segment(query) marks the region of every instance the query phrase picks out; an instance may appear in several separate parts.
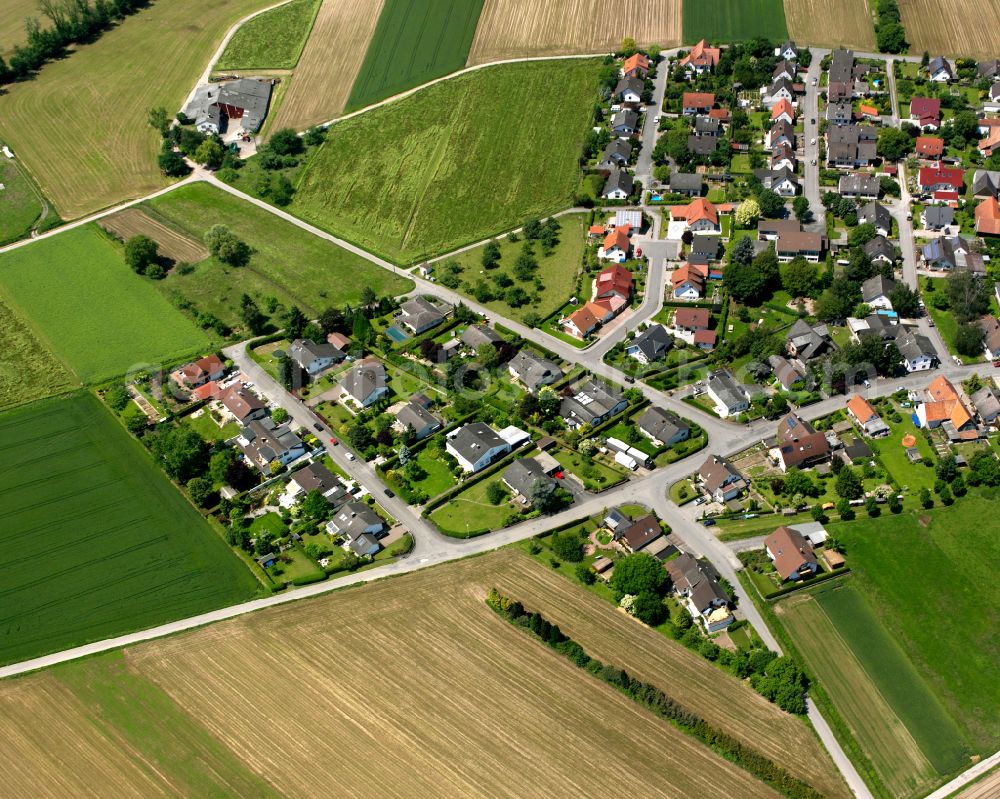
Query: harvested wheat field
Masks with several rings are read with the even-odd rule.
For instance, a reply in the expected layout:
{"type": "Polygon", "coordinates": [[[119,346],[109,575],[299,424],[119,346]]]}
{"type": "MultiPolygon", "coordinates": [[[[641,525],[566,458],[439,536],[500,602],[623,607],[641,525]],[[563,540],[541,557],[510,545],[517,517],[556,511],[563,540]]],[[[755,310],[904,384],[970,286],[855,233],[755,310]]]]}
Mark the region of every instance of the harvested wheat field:
{"type": "Polygon", "coordinates": [[[511,58],[608,52],[617,48],[624,37],[633,37],[640,45],[655,44],[666,47],[680,45],[682,0],[549,0],[545,3],[534,0],[486,0],[480,18],[468,59],[469,65],[511,58]]]}
{"type": "MultiPolygon", "coordinates": [[[[561,580],[517,552],[502,551],[268,611],[126,650],[128,671],[153,683],[284,796],[411,797],[641,796],[776,797],[775,793],[676,728],[664,723],[493,613],[483,602],[487,589],[514,571],[525,570],[525,582],[538,586],[561,580]]],[[[587,601],[579,589],[571,599],[587,601]]],[[[740,701],[730,711],[739,715],[740,701]]]]}
{"type": "Polygon", "coordinates": [[[282,100],[268,126],[268,130],[275,131],[288,126],[298,130],[335,118],[342,112],[359,71],[382,8],[383,0],[324,0],[302,54],[282,100]]]}
{"type": "Polygon", "coordinates": [[[153,218],[140,208],[132,207],[100,220],[98,224],[104,229],[123,241],[127,241],[130,237],[141,234],[155,241],[158,246],[159,254],[175,262],[195,264],[209,257],[209,252],[202,243],[184,234],[153,218]]]}
{"type": "Polygon", "coordinates": [[[869,6],[866,0],[784,0],[784,10],[789,37],[794,40],[813,45],[831,47],[853,47],[868,52],[875,52],[874,29],[869,6]]]}
{"type": "Polygon", "coordinates": [[[0,56],[7,58],[13,51],[15,46],[24,43],[25,39],[24,21],[26,17],[38,17],[40,14],[37,0],[5,0],[0,6],[0,56]]]}
{"type": "Polygon", "coordinates": [[[952,799],[995,799],[995,797],[1000,796],[1000,768],[996,768],[986,776],[975,782],[963,790],[959,793],[953,795],[952,799]]]}
{"type": "Polygon", "coordinates": [[[932,0],[898,0],[907,39],[910,43],[910,52],[919,54],[926,49],[932,56],[941,55],[956,57],[994,58],[1000,55],[1000,3],[971,0],[943,0],[939,3],[932,0]]]}

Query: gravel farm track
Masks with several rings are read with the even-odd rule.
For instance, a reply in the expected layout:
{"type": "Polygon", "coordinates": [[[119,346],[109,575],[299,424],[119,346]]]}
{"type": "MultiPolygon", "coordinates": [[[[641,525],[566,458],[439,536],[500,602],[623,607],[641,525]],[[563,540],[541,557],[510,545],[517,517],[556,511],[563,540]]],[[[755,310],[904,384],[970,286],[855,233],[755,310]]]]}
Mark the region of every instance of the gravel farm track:
{"type": "Polygon", "coordinates": [[[631,36],[640,44],[657,44],[666,48],[680,44],[681,30],[681,0],[549,0],[545,3],[534,0],[486,0],[480,18],[468,59],[469,65],[511,58],[602,52],[618,49],[623,37],[631,36]]]}

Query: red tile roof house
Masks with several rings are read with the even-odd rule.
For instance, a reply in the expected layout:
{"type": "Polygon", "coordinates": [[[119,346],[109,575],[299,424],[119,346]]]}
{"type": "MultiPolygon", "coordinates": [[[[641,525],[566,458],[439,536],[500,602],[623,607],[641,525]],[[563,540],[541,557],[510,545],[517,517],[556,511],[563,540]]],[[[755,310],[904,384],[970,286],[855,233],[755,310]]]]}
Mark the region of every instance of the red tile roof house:
{"type": "Polygon", "coordinates": [[[645,78],[650,68],[650,61],[643,53],[636,53],[625,60],[623,65],[622,72],[623,77],[641,77],[645,78]]]}
{"type": "Polygon", "coordinates": [[[975,213],[975,222],[977,234],[983,235],[1000,236],[1000,204],[997,199],[992,197],[982,201],[976,208],[975,213]]]}
{"type": "Polygon", "coordinates": [[[989,135],[978,141],[978,147],[979,153],[984,157],[989,157],[995,152],[1000,152],[1000,128],[994,128],[989,135]]]}
{"type": "Polygon", "coordinates": [[[226,368],[221,359],[214,353],[187,364],[172,372],[171,376],[178,385],[193,389],[205,384],[210,381],[221,379],[225,374],[226,368]]]}
{"type": "Polygon", "coordinates": [[[923,130],[938,130],[941,123],[941,101],[936,98],[911,97],[910,106],[910,121],[923,130]]]}
{"type": "Polygon", "coordinates": [[[800,532],[782,525],[764,540],[766,552],[773,562],[776,570],[783,581],[798,580],[815,574],[818,570],[818,564],[812,547],[800,532]]]}
{"type": "Polygon", "coordinates": [[[682,96],[682,111],[684,115],[708,114],[715,103],[715,97],[713,93],[686,92],[682,96]]]}
{"type": "Polygon", "coordinates": [[[717,66],[721,53],[721,49],[709,46],[704,39],[692,47],[688,54],[681,59],[680,66],[693,73],[700,74],[711,71],[717,66]]]}
{"type": "Polygon", "coordinates": [[[777,463],[783,472],[792,467],[804,467],[828,459],[830,452],[830,446],[824,433],[816,430],[806,421],[799,418],[793,413],[788,413],[779,423],[776,437],[777,441],[777,463]]]}
{"type": "Polygon", "coordinates": [[[703,198],[698,198],[688,205],[680,206],[671,206],[670,214],[672,221],[685,220],[688,229],[694,232],[721,232],[721,227],[718,218],[718,209],[710,202],[703,198]]]}
{"type": "Polygon", "coordinates": [[[944,153],[944,139],[934,136],[918,136],[915,142],[915,149],[916,153],[919,157],[937,159],[944,153]]]}
{"type": "Polygon", "coordinates": [[[790,123],[794,123],[795,115],[795,111],[791,103],[785,99],[781,99],[772,108],[770,118],[772,122],[776,122],[780,120],[784,120],[790,123]]]}
{"type": "Polygon", "coordinates": [[[570,335],[583,340],[589,335],[602,323],[612,318],[613,314],[609,309],[593,302],[588,302],[568,317],[562,322],[563,329],[570,335]]]}
{"type": "Polygon", "coordinates": [[[918,185],[924,192],[933,192],[943,190],[952,190],[960,192],[964,192],[964,170],[960,168],[947,168],[937,165],[923,167],[919,170],[918,185]]]}
{"type": "Polygon", "coordinates": [[[678,330],[693,332],[699,330],[708,330],[710,319],[710,311],[706,308],[679,308],[674,312],[673,323],[673,327],[678,330]]]}
{"type": "Polygon", "coordinates": [[[598,257],[603,259],[622,263],[628,259],[628,255],[631,248],[631,243],[629,238],[630,226],[626,225],[616,228],[607,234],[604,240],[603,244],[598,253],[598,257]]]}
{"type": "Polygon", "coordinates": [[[633,288],[633,277],[631,272],[620,265],[616,264],[602,270],[596,277],[594,289],[594,299],[598,300],[616,296],[620,297],[627,301],[631,299],[633,288]]]}
{"type": "Polygon", "coordinates": [[[708,275],[708,265],[698,265],[686,264],[673,271],[671,277],[673,298],[691,302],[700,299],[704,292],[704,288],[708,275]]]}
{"type": "Polygon", "coordinates": [[[649,515],[634,523],[622,531],[620,535],[616,536],[623,548],[631,552],[637,552],[658,538],[662,535],[662,528],[655,516],[649,515]]]}

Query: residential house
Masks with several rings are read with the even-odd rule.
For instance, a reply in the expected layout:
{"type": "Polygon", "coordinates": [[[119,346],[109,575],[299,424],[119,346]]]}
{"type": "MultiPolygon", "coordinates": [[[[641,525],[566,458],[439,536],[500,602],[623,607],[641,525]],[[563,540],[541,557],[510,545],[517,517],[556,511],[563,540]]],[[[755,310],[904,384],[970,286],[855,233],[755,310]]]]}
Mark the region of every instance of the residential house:
{"type": "Polygon", "coordinates": [[[535,495],[536,487],[540,485],[553,491],[557,485],[555,480],[547,474],[546,470],[541,463],[533,458],[522,458],[516,460],[504,469],[501,477],[502,481],[515,495],[530,503],[535,495]]]}
{"type": "Polygon", "coordinates": [[[327,342],[316,343],[307,339],[295,339],[288,348],[288,357],[311,376],[316,376],[345,358],[345,353],[340,350],[333,345],[327,342]]]}
{"type": "Polygon", "coordinates": [[[714,70],[718,63],[721,52],[720,48],[710,46],[703,38],[680,60],[679,66],[692,75],[700,75],[714,70]]]}
{"type": "Polygon", "coordinates": [[[592,379],[575,389],[575,393],[571,396],[564,397],[560,405],[559,412],[571,430],[586,424],[593,427],[622,412],[628,407],[628,402],[623,395],[607,384],[592,379]]]}
{"type": "Polygon", "coordinates": [[[598,252],[598,258],[613,261],[617,263],[624,263],[628,258],[631,250],[630,227],[626,226],[616,227],[606,234],[603,243],[598,252]]]}
{"type": "Polygon", "coordinates": [[[798,220],[792,219],[763,219],[758,222],[758,241],[776,241],[779,235],[786,232],[797,232],[801,231],[801,224],[798,220]]]}
{"type": "Polygon", "coordinates": [[[839,49],[833,52],[828,77],[827,99],[832,102],[852,99],[854,94],[854,51],[839,49]]]}
{"type": "Polygon", "coordinates": [[[657,539],[661,537],[663,533],[659,522],[655,516],[647,515],[625,528],[617,538],[622,547],[627,551],[633,553],[640,551],[657,539]]]}
{"type": "Polygon", "coordinates": [[[394,427],[400,432],[404,432],[408,429],[412,429],[416,440],[421,440],[441,429],[442,421],[422,404],[411,400],[398,410],[395,417],[394,427]]]}
{"type": "Polygon", "coordinates": [[[424,297],[417,297],[403,303],[400,307],[401,314],[398,320],[400,324],[408,328],[414,335],[418,335],[440,324],[444,321],[446,314],[437,304],[424,297]]]}
{"type": "Polygon", "coordinates": [[[691,342],[696,348],[707,351],[713,350],[717,342],[717,335],[716,331],[710,330],[695,330],[691,338],[691,342]]]}
{"type": "MultiPolygon", "coordinates": [[[[343,536],[350,542],[366,535],[376,539],[383,536],[387,532],[385,521],[371,508],[364,502],[354,501],[346,504],[341,509],[326,526],[328,533],[343,536]]],[[[372,551],[363,554],[374,554],[372,551]]]]}
{"type": "Polygon", "coordinates": [[[778,422],[776,437],[776,448],[771,452],[782,472],[793,467],[804,468],[828,459],[830,454],[830,445],[824,433],[816,430],[808,421],[801,419],[794,413],[789,413],[778,422]]]}
{"type": "Polygon", "coordinates": [[[600,271],[594,282],[594,299],[600,305],[603,301],[615,297],[621,298],[626,304],[631,298],[634,286],[632,273],[617,263],[600,271]]]}
{"type": "MultiPolygon", "coordinates": [[[[780,103],[784,102],[788,104],[788,110],[792,118],[794,118],[794,106],[796,102],[796,94],[791,77],[784,73],[772,78],[772,82],[767,86],[760,87],[761,103],[767,108],[774,108],[780,103]]],[[[772,120],[778,118],[772,115],[772,120]]]]}
{"type": "Polygon", "coordinates": [[[798,49],[794,41],[788,40],[778,47],[775,48],[774,55],[787,61],[794,61],[798,60],[798,49]]]}
{"type": "Polygon", "coordinates": [[[609,508],[601,524],[613,534],[617,535],[619,531],[623,531],[632,524],[632,519],[618,508],[609,508]]]}
{"type": "MultiPolygon", "coordinates": [[[[712,235],[702,235],[694,237],[688,257],[688,265],[707,266],[720,258],[724,251],[720,236],[712,235]]],[[[717,276],[721,278],[721,273],[717,276]]]]}
{"type": "Polygon", "coordinates": [[[838,183],[838,192],[843,197],[872,200],[877,199],[881,190],[879,178],[873,175],[858,173],[849,173],[840,177],[838,183]]]}
{"type": "Polygon", "coordinates": [[[642,95],[645,89],[645,83],[643,79],[636,77],[623,77],[616,86],[613,93],[614,98],[620,102],[629,105],[636,106],[642,103],[642,95]]]}
{"type": "Polygon", "coordinates": [[[1000,204],[996,198],[990,197],[980,202],[975,210],[975,225],[976,233],[980,235],[985,235],[996,236],[1000,235],[1000,204]]]}
{"type": "Polygon", "coordinates": [[[671,193],[678,194],[683,194],[692,197],[696,197],[700,196],[703,190],[703,181],[701,175],[696,174],[675,172],[670,175],[669,180],[669,189],[671,193]]]}
{"type": "Polygon", "coordinates": [[[787,59],[783,59],[778,61],[772,73],[772,82],[782,78],[786,79],[789,81],[793,81],[797,74],[796,66],[787,59]]]}
{"type": "Polygon", "coordinates": [[[796,581],[816,574],[819,568],[812,546],[800,532],[782,525],[766,538],[764,543],[767,554],[773,562],[776,570],[783,581],[796,581]]]}
{"type": "Polygon", "coordinates": [[[931,59],[926,68],[928,80],[940,83],[949,83],[955,80],[955,74],[951,65],[947,59],[941,56],[931,59]]]}
{"type": "Polygon", "coordinates": [[[631,158],[632,150],[632,144],[626,139],[614,139],[605,147],[598,165],[599,170],[610,172],[614,170],[619,170],[627,166],[631,158]]]}
{"type": "Polygon", "coordinates": [[[698,197],[689,204],[681,206],[672,206],[670,210],[671,220],[676,221],[681,220],[686,223],[686,227],[694,233],[720,233],[721,229],[718,216],[718,210],[714,204],[703,198],[698,197]]]}
{"type": "Polygon", "coordinates": [[[828,104],[825,114],[826,119],[830,125],[845,125],[852,124],[854,120],[852,103],[848,100],[842,100],[840,101],[833,101],[828,104]]]}
{"type": "Polygon", "coordinates": [[[933,239],[921,248],[921,260],[927,269],[950,271],[950,270],[967,271],[981,275],[985,275],[985,267],[982,255],[973,251],[970,242],[958,236],[948,238],[944,237],[933,239]]]}
{"type": "Polygon", "coordinates": [[[446,444],[446,451],[455,457],[463,471],[473,473],[480,471],[511,451],[511,445],[487,424],[479,422],[472,422],[448,434],[446,444]]]}
{"type": "Polygon", "coordinates": [[[952,383],[944,375],[940,375],[929,384],[925,394],[925,400],[916,406],[916,414],[922,427],[933,429],[941,426],[949,436],[956,436],[973,439],[977,438],[973,416],[952,383]]]}
{"type": "Polygon", "coordinates": [[[675,414],[657,407],[649,407],[639,419],[637,425],[639,431],[657,447],[672,446],[689,438],[691,431],[689,426],[675,414]]]}
{"type": "Polygon", "coordinates": [[[592,333],[605,321],[611,318],[612,314],[606,309],[593,302],[588,302],[559,322],[566,333],[582,340],[592,333]]]}
{"type": "MultiPolygon", "coordinates": [[[[801,185],[793,169],[785,165],[776,169],[758,170],[754,173],[764,188],[770,189],[782,197],[788,198],[796,196],[801,191],[801,185]]],[[[785,149],[790,145],[783,145],[785,149]]]]}
{"type": "Polygon", "coordinates": [[[326,338],[327,342],[335,347],[342,352],[347,353],[351,347],[351,341],[349,337],[339,332],[332,332],[327,334],[326,338]]]}
{"type": "Polygon", "coordinates": [[[228,414],[240,425],[245,425],[252,421],[258,420],[267,416],[267,406],[264,401],[244,387],[237,385],[232,385],[219,396],[219,400],[228,414]]]}
{"type": "Polygon", "coordinates": [[[817,232],[803,231],[784,231],[778,233],[775,248],[778,261],[786,264],[799,256],[812,263],[818,263],[822,258],[826,248],[827,240],[825,235],[817,232]]]}
{"type": "Polygon", "coordinates": [[[278,425],[270,416],[251,421],[241,429],[236,441],[250,462],[266,475],[270,474],[273,464],[283,467],[305,454],[305,445],[297,435],[292,431],[287,423],[278,425]]]}
{"type": "Polygon", "coordinates": [[[695,136],[699,137],[718,138],[722,131],[721,123],[718,119],[705,115],[697,115],[694,120],[694,125],[693,129],[695,136]]]}
{"type": "Polygon", "coordinates": [[[369,407],[389,393],[386,370],[383,364],[375,358],[370,357],[356,363],[345,375],[340,384],[342,398],[352,400],[363,408],[369,407]]]}
{"type": "Polygon", "coordinates": [[[771,355],[768,359],[768,363],[776,379],[783,390],[787,391],[791,390],[804,380],[804,375],[787,359],[780,355],[771,355]]]}
{"type": "Polygon", "coordinates": [[[529,392],[536,393],[543,386],[553,384],[562,378],[564,374],[560,367],[550,359],[544,357],[529,349],[523,348],[508,362],[508,369],[511,376],[527,388],[529,392]]]}
{"type": "MultiPolygon", "coordinates": [[[[793,186],[798,183],[793,173],[797,162],[794,148],[789,144],[785,143],[781,143],[772,148],[769,160],[769,168],[772,174],[786,169],[793,186]]],[[[767,180],[772,181],[773,177],[769,175],[767,180]]]]}
{"type": "Polygon", "coordinates": [[[732,465],[727,459],[717,455],[710,455],[699,469],[699,478],[706,492],[718,503],[728,502],[736,498],[749,487],[749,483],[732,465]]]}
{"type": "Polygon", "coordinates": [[[853,168],[869,166],[877,159],[876,149],[877,133],[874,127],[867,125],[850,125],[830,126],[826,132],[828,164],[839,168],[853,168]]]}
{"type": "Polygon", "coordinates": [[[765,148],[771,150],[781,144],[786,144],[794,148],[796,144],[796,137],[793,124],[785,120],[777,120],[764,135],[765,148]]]}
{"type": "Polygon", "coordinates": [[[920,333],[906,332],[896,338],[896,346],[901,356],[903,365],[908,373],[929,370],[937,363],[936,351],[928,338],[920,333]]]}
{"type": "Polygon", "coordinates": [[[865,244],[863,250],[868,258],[875,264],[885,264],[894,265],[896,260],[896,252],[895,248],[888,240],[885,236],[879,235],[865,244]]]}
{"type": "Polygon", "coordinates": [[[296,470],[291,476],[284,492],[279,498],[279,506],[289,508],[306,495],[312,491],[318,491],[332,507],[339,507],[349,500],[351,496],[341,479],[320,463],[313,462],[300,469],[296,470]]]}
{"type": "Polygon", "coordinates": [[[709,633],[717,632],[731,625],[735,619],[729,609],[729,598],[722,586],[717,572],[709,562],[700,562],[687,552],[680,555],[665,563],[664,567],[670,576],[674,590],[693,617],[701,618],[709,633]]]}
{"type": "Polygon", "coordinates": [[[918,185],[923,192],[933,192],[941,190],[951,190],[964,193],[964,171],[960,168],[948,168],[938,164],[920,168],[918,175],[918,185]]]}
{"type": "Polygon", "coordinates": [[[909,121],[920,129],[936,131],[941,127],[941,99],[915,96],[911,98],[909,109],[909,121]]]}
{"type": "Polygon", "coordinates": [[[994,384],[987,384],[971,395],[971,399],[980,420],[983,424],[995,426],[1000,415],[1000,394],[994,384]]]}
{"type": "Polygon", "coordinates": [[[673,345],[673,340],[663,325],[653,324],[626,345],[626,355],[635,359],[645,366],[665,356],[673,345]]]}
{"type": "Polygon", "coordinates": [[[918,136],[915,141],[915,151],[918,157],[929,159],[937,160],[941,158],[944,152],[944,141],[941,137],[935,136],[918,136]]]}
{"type": "Polygon", "coordinates": [[[636,77],[645,78],[650,70],[651,63],[649,58],[645,55],[641,53],[636,53],[625,59],[622,69],[622,75],[626,77],[636,77]]]}
{"type": "Polygon", "coordinates": [[[854,394],[848,401],[846,407],[848,414],[867,436],[874,438],[886,436],[891,432],[889,427],[865,398],[858,394],[854,394]]]}
{"type": "Polygon", "coordinates": [[[795,111],[790,101],[782,98],[775,103],[771,110],[770,118],[772,122],[784,121],[790,124],[794,124],[795,115],[795,111]]]}
{"type": "Polygon", "coordinates": [[[638,132],[638,124],[639,116],[634,110],[628,109],[623,109],[615,113],[610,122],[611,131],[615,136],[628,138],[634,135],[638,132]]]}
{"type": "Polygon", "coordinates": [[[701,156],[710,156],[718,149],[719,141],[717,137],[692,135],[687,137],[687,148],[690,153],[701,156]]]}
{"type": "Polygon", "coordinates": [[[739,383],[728,369],[721,369],[709,373],[706,380],[706,392],[708,396],[714,403],[716,412],[720,417],[725,418],[737,415],[749,409],[751,396],[750,392],[747,387],[739,383]]]}
{"type": "Polygon", "coordinates": [[[696,332],[708,331],[710,323],[710,311],[706,308],[677,308],[674,312],[671,324],[675,336],[689,343],[693,343],[693,337],[696,332]]]}
{"type": "Polygon", "coordinates": [[[178,385],[191,389],[197,388],[210,382],[222,379],[226,373],[226,366],[217,354],[213,353],[195,361],[185,364],[170,375],[178,385]]]}
{"type": "Polygon", "coordinates": [[[612,168],[602,191],[602,195],[605,199],[616,200],[624,200],[631,196],[634,189],[634,179],[631,173],[617,168],[612,168]]]}
{"type": "Polygon", "coordinates": [[[858,108],[857,117],[860,121],[880,123],[881,119],[881,116],[878,110],[875,106],[869,104],[861,103],[858,108]]]}
{"type": "Polygon", "coordinates": [[[495,345],[503,343],[503,338],[491,328],[486,325],[480,324],[474,324],[467,327],[463,332],[460,338],[461,343],[465,346],[473,350],[477,349],[480,345],[489,343],[495,345]]]}
{"type": "Polygon", "coordinates": [[[980,61],[977,66],[978,79],[995,80],[1000,77],[1000,59],[992,59],[980,61]]]}
{"type": "Polygon", "coordinates": [[[878,202],[873,200],[858,209],[858,220],[859,224],[873,224],[878,235],[889,236],[892,230],[892,218],[891,214],[887,208],[878,202]]]}
{"type": "Polygon", "coordinates": [[[990,360],[1000,359],[1000,323],[994,315],[988,315],[981,318],[978,323],[982,330],[984,335],[983,345],[986,358],[990,360]]]}
{"type": "Polygon", "coordinates": [[[873,309],[888,310],[893,310],[890,294],[897,285],[895,281],[878,274],[863,282],[861,289],[863,302],[873,309]]]}
{"type": "Polygon", "coordinates": [[[685,92],[682,96],[682,113],[687,116],[691,116],[699,114],[708,114],[715,102],[715,97],[713,93],[695,92],[685,92]]]}
{"type": "Polygon", "coordinates": [[[1000,152],[1000,128],[995,128],[985,137],[978,142],[977,147],[980,155],[986,158],[990,157],[994,152],[1000,152]]]}
{"type": "Polygon", "coordinates": [[[799,362],[804,369],[806,363],[824,354],[836,349],[825,324],[810,325],[805,319],[797,319],[785,337],[785,345],[787,353],[799,362]]]}
{"type": "Polygon", "coordinates": [[[950,226],[954,224],[955,212],[952,207],[945,205],[935,205],[925,207],[921,215],[921,221],[925,229],[934,231],[943,230],[947,231],[950,226]]]}
{"type": "Polygon", "coordinates": [[[703,265],[684,264],[671,273],[672,293],[675,299],[687,301],[696,301],[703,296],[708,273],[708,267],[703,265]]]}

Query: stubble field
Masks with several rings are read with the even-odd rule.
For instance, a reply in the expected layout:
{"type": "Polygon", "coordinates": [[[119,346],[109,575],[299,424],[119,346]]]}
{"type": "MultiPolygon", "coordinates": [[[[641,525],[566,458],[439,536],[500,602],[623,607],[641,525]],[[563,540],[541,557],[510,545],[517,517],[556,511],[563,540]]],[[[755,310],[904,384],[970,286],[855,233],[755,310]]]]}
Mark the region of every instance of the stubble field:
{"type": "Polygon", "coordinates": [[[336,117],[342,112],[357,76],[382,9],[383,0],[324,0],[292,77],[286,79],[288,86],[268,125],[269,131],[288,127],[300,130],[336,117]]]}
{"type": "Polygon", "coordinates": [[[24,18],[39,15],[37,0],[4,0],[0,10],[0,56],[7,57],[13,50],[15,45],[21,44],[25,41],[24,28],[24,18]]]}
{"type": "Polygon", "coordinates": [[[123,200],[144,195],[168,184],[155,163],[160,137],[147,123],[148,109],[162,105],[172,114],[178,110],[228,28],[243,16],[267,5],[273,0],[172,0],[151,4],[90,44],[81,46],[65,58],[45,65],[35,79],[5,87],[8,93],[0,97],[0,138],[12,147],[63,218],[76,218],[123,200]]]}
{"type": "Polygon", "coordinates": [[[156,242],[159,254],[175,262],[196,263],[208,257],[209,253],[200,240],[185,235],[169,227],[161,221],[152,218],[140,208],[131,207],[98,221],[98,225],[123,241],[137,235],[144,235],[156,242]]]}
{"type": "Polygon", "coordinates": [[[1000,54],[1000,4],[993,2],[977,2],[973,0],[944,0],[938,3],[931,0],[900,0],[899,5],[907,39],[910,43],[910,52],[918,54],[926,50],[933,56],[942,55],[955,57],[994,58],[1000,54]]]}
{"type": "Polygon", "coordinates": [[[828,47],[854,47],[867,52],[875,52],[874,29],[870,10],[867,0],[784,0],[784,11],[789,35],[794,41],[828,47]]]}
{"type": "Polygon", "coordinates": [[[533,0],[486,0],[468,58],[469,65],[511,58],[609,52],[617,49],[624,37],[632,37],[641,45],[655,44],[666,47],[679,45],[681,34],[681,0],[550,0],[544,3],[533,0]]]}

